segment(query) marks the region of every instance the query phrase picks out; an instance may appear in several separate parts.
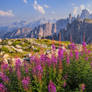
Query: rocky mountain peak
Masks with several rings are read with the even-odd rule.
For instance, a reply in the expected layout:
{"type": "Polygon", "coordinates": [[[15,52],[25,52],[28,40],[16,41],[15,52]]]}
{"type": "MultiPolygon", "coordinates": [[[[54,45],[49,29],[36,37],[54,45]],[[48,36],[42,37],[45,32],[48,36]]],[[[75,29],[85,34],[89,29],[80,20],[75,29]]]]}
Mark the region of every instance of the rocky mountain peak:
{"type": "Polygon", "coordinates": [[[89,18],[90,16],[90,14],[88,10],[87,9],[83,9],[85,10],[82,10],[82,12],[80,16],[80,18],[85,19],[85,18],[89,18]]]}

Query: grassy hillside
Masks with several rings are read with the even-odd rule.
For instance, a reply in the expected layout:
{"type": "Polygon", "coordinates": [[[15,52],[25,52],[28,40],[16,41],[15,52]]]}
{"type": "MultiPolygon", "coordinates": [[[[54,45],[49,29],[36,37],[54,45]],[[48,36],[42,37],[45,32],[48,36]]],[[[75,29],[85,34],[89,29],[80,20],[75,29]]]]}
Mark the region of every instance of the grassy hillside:
{"type": "MultiPolygon", "coordinates": [[[[31,53],[39,53],[43,50],[45,53],[47,50],[51,50],[51,46],[53,42],[52,40],[42,39],[38,40],[40,39],[33,39],[26,38],[22,39],[10,39],[2,40],[0,43],[0,56],[5,56],[3,55],[8,54],[6,56],[10,55],[8,56],[10,57],[14,57],[18,56],[19,57],[23,57],[28,54],[31,53]]],[[[59,44],[64,45],[67,47],[70,43],[71,42],[64,42],[54,41],[54,43],[57,49],[59,46],[59,44]]]]}

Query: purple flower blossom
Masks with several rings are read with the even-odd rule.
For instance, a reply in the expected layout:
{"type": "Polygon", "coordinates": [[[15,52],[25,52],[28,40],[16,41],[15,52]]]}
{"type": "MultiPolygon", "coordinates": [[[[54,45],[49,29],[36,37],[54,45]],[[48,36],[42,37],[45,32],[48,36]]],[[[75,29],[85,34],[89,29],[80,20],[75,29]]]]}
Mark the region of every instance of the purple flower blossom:
{"type": "Polygon", "coordinates": [[[26,66],[25,71],[27,74],[28,72],[28,68],[26,66]]]}
{"type": "Polygon", "coordinates": [[[39,73],[38,74],[43,72],[43,70],[41,66],[42,65],[38,65],[33,68],[33,73],[35,74],[39,73]]]}
{"type": "Polygon", "coordinates": [[[40,57],[41,62],[42,61],[46,61],[46,57],[47,59],[46,55],[42,54],[40,57]]]}
{"type": "Polygon", "coordinates": [[[43,71],[42,66],[40,65],[38,65],[34,67],[33,70],[33,75],[37,77],[39,79],[37,80],[41,82],[43,71]]]}
{"type": "Polygon", "coordinates": [[[84,49],[86,46],[86,42],[83,42],[82,45],[84,49]]]}
{"type": "Polygon", "coordinates": [[[19,81],[21,78],[21,74],[20,69],[17,70],[17,75],[19,81]]]}
{"type": "Polygon", "coordinates": [[[66,85],[66,81],[64,81],[63,87],[65,88],[67,84],[66,85]]]}
{"type": "Polygon", "coordinates": [[[57,57],[56,59],[55,55],[52,54],[51,60],[52,62],[57,63],[57,57]]]}
{"type": "Polygon", "coordinates": [[[54,44],[53,43],[52,48],[53,51],[57,49],[56,48],[54,44]]]}
{"type": "Polygon", "coordinates": [[[48,86],[48,92],[56,92],[56,86],[55,85],[51,80],[48,86]]]}
{"type": "Polygon", "coordinates": [[[42,65],[37,65],[39,66],[36,66],[37,71],[39,72],[43,72],[43,70],[41,66],[42,65]]]}
{"type": "Polygon", "coordinates": [[[9,72],[12,73],[13,71],[12,67],[10,65],[9,70],[9,72]]]}
{"type": "Polygon", "coordinates": [[[73,50],[75,50],[76,46],[73,42],[70,44],[70,48],[73,50]]]}
{"type": "Polygon", "coordinates": [[[46,62],[50,68],[51,62],[52,64],[50,57],[49,59],[48,57],[46,62]]]}
{"type": "Polygon", "coordinates": [[[21,65],[21,63],[20,59],[17,59],[16,61],[16,65],[21,65]]]}
{"type": "Polygon", "coordinates": [[[88,50],[88,54],[92,53],[90,52],[92,51],[88,50]]]}
{"type": "Polygon", "coordinates": [[[88,54],[88,51],[86,47],[84,49],[85,54],[88,54]]]}
{"type": "Polygon", "coordinates": [[[70,52],[70,56],[72,59],[73,55],[72,51],[70,51],[70,52]]]}
{"type": "Polygon", "coordinates": [[[81,51],[81,56],[83,56],[83,51],[81,51]]]}
{"type": "Polygon", "coordinates": [[[35,60],[36,61],[34,61],[36,65],[39,65],[40,61],[40,60],[36,55],[35,60]]]}
{"type": "Polygon", "coordinates": [[[6,90],[5,86],[1,83],[0,84],[0,92],[5,92],[6,90]]]}
{"type": "Polygon", "coordinates": [[[7,70],[8,68],[8,64],[5,64],[3,61],[1,64],[1,70],[2,72],[7,70]]]}
{"type": "Polygon", "coordinates": [[[24,64],[24,68],[26,73],[28,73],[28,68],[26,64],[24,64]]]}
{"type": "Polygon", "coordinates": [[[3,64],[1,68],[4,70],[7,70],[8,68],[8,64],[3,64]]]}
{"type": "Polygon", "coordinates": [[[81,84],[81,88],[83,92],[85,89],[85,84],[83,84],[85,83],[81,84]]]}
{"type": "Polygon", "coordinates": [[[35,56],[31,56],[30,59],[30,60],[31,65],[34,60],[35,62],[35,56]]]}
{"type": "Polygon", "coordinates": [[[9,80],[8,75],[7,77],[4,73],[0,73],[0,76],[2,80],[6,83],[8,83],[9,80]]]}
{"type": "Polygon", "coordinates": [[[89,58],[87,57],[85,57],[85,59],[87,62],[89,58]]]}
{"type": "Polygon", "coordinates": [[[28,88],[28,86],[30,82],[30,78],[29,77],[25,77],[22,81],[22,84],[25,90],[29,89],[28,88]]]}
{"type": "Polygon", "coordinates": [[[20,69],[21,63],[20,59],[17,59],[15,63],[16,65],[16,71],[19,67],[20,69]]]}
{"type": "Polygon", "coordinates": [[[80,59],[79,58],[79,53],[76,49],[75,54],[76,60],[80,59]]]}
{"type": "Polygon", "coordinates": [[[62,48],[59,48],[58,53],[59,60],[61,60],[63,57],[63,52],[64,52],[62,48]]]}

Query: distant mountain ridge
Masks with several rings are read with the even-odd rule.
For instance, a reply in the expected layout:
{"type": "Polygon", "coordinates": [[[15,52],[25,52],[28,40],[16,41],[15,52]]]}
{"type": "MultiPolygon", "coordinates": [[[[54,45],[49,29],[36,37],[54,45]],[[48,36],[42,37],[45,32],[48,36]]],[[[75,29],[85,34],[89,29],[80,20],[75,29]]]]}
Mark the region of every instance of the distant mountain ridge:
{"type": "Polygon", "coordinates": [[[73,18],[71,14],[69,14],[69,17],[65,19],[60,19],[56,21],[57,20],[45,20],[45,19],[32,22],[21,21],[17,23],[16,22],[12,24],[7,27],[4,28],[4,27],[0,30],[4,30],[4,32],[0,31],[1,32],[0,37],[1,38],[5,39],[6,38],[23,38],[27,37],[36,38],[42,39],[40,38],[50,38],[55,37],[56,41],[57,40],[59,39],[59,35],[61,32],[61,39],[64,40],[70,40],[70,36],[72,35],[74,42],[80,43],[81,42],[82,42],[83,33],[85,32],[85,37],[87,38],[85,38],[88,43],[91,42],[92,38],[91,36],[92,34],[91,29],[92,29],[91,25],[92,27],[92,14],[86,9],[82,10],[82,13],[75,18],[74,16],[73,18]]]}

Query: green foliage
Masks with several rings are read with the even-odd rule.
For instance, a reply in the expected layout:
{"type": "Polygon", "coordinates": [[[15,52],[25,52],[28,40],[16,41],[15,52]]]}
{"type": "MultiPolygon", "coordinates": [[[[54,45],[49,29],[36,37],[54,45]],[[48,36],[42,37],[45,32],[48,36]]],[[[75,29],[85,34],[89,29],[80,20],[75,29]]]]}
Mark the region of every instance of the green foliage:
{"type": "Polygon", "coordinates": [[[7,53],[9,53],[9,49],[7,47],[3,46],[1,49],[1,51],[3,51],[7,53]]]}

